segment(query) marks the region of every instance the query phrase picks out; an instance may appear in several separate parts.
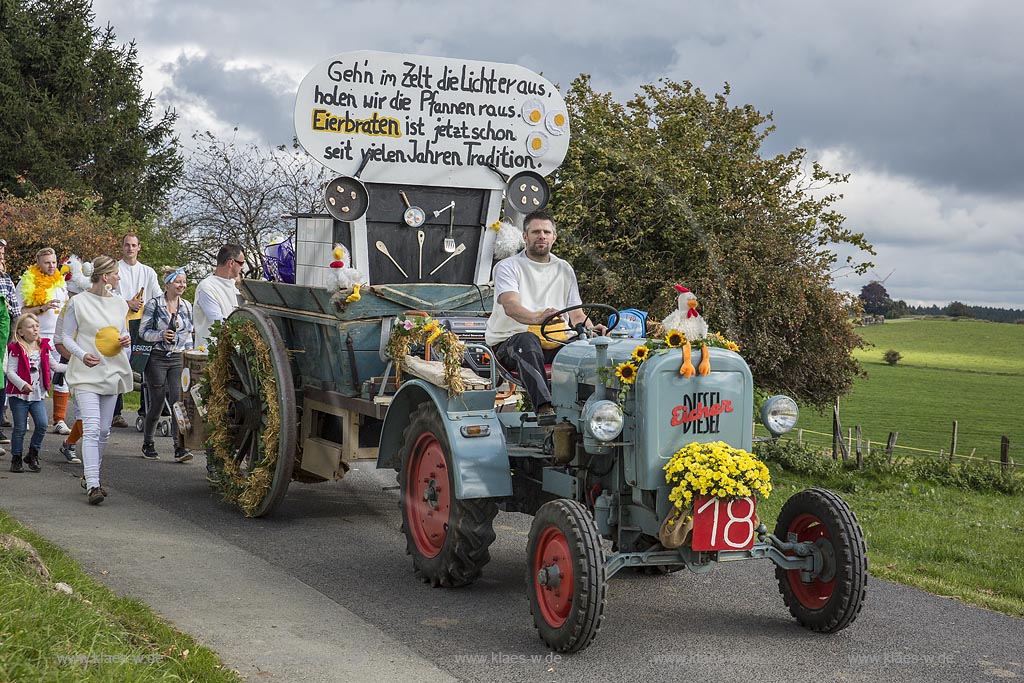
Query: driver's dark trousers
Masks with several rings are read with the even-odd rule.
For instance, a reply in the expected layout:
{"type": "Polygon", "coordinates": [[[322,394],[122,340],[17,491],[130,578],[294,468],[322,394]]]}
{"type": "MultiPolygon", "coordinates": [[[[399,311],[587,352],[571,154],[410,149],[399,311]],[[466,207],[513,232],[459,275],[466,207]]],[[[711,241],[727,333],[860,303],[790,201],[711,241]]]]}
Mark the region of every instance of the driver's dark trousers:
{"type": "Polygon", "coordinates": [[[552,362],[559,348],[544,350],[539,338],[531,332],[524,332],[515,335],[492,348],[498,360],[505,368],[516,372],[531,401],[534,411],[551,402],[550,388],[545,373],[544,364],[552,362]]]}

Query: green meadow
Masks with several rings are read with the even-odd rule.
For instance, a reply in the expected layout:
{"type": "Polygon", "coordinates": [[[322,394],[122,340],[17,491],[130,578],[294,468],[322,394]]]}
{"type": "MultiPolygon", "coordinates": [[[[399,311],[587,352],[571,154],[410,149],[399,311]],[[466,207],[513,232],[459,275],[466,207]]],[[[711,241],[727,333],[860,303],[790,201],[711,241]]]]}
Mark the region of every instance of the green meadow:
{"type": "MultiPolygon", "coordinates": [[[[974,449],[976,457],[998,460],[1001,436],[1010,437],[1010,455],[1017,463],[1024,463],[1024,326],[962,319],[902,319],[857,329],[870,347],[854,352],[868,376],[857,379],[852,392],[840,400],[840,418],[844,431],[860,425],[864,439],[871,439],[873,449],[883,447],[890,431],[899,431],[897,454],[912,455],[915,450],[950,453],[953,420],[959,421],[957,455],[969,455],[974,449]],[[891,349],[898,351],[903,357],[894,367],[884,363],[883,354],[891,349]]],[[[804,428],[804,440],[824,445],[831,442],[831,411],[823,414],[804,408],[798,426],[804,428]]]]}

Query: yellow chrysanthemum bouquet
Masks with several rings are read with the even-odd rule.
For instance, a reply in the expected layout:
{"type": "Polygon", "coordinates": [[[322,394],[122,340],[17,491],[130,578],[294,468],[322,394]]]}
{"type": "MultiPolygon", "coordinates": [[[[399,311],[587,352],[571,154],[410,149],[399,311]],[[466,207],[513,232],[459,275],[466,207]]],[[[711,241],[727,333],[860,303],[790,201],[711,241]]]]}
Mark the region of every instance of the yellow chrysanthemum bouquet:
{"type": "Polygon", "coordinates": [[[720,441],[708,443],[691,443],[678,450],[664,467],[666,480],[672,487],[669,498],[674,507],[662,524],[659,537],[666,548],[678,547],[687,541],[692,525],[692,508],[697,497],[709,496],[725,500],[762,496],[767,499],[772,489],[768,467],[751,453],[720,441]]]}
{"type": "Polygon", "coordinates": [[[691,506],[696,496],[710,496],[727,499],[758,495],[768,498],[772,489],[769,472],[766,465],[753,454],[719,441],[708,443],[691,443],[678,450],[664,467],[666,481],[673,486],[669,498],[678,509],[685,510],[691,506]]]}

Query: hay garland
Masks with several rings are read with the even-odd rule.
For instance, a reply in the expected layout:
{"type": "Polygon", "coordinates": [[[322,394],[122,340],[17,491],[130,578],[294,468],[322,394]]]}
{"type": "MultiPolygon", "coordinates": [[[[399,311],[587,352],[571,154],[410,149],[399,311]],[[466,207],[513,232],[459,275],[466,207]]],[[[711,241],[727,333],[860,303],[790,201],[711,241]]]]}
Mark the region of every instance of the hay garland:
{"type": "Polygon", "coordinates": [[[443,360],[445,383],[449,397],[460,396],[465,390],[465,383],[462,377],[461,368],[466,347],[453,332],[442,327],[437,320],[427,316],[408,316],[400,315],[395,319],[390,336],[386,345],[386,351],[395,364],[396,382],[401,384],[403,365],[412,345],[430,345],[442,354],[443,360]]]}
{"type": "Polygon", "coordinates": [[[278,452],[281,423],[277,384],[269,349],[255,324],[248,320],[230,319],[224,323],[217,323],[211,331],[210,358],[204,378],[203,396],[207,409],[208,438],[207,445],[212,449],[218,487],[224,499],[238,505],[246,516],[251,517],[269,492],[273,479],[278,452]],[[266,425],[258,440],[261,456],[247,476],[243,476],[234,458],[235,450],[234,439],[227,426],[227,413],[230,399],[226,388],[235,374],[231,361],[231,353],[227,344],[248,360],[253,380],[260,390],[262,402],[266,408],[266,425]]]}

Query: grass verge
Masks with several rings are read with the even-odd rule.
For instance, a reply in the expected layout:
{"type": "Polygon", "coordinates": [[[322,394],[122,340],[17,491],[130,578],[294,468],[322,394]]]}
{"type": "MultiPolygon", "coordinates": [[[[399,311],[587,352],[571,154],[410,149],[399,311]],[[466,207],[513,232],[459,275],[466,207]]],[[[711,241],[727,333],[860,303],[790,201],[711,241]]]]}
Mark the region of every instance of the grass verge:
{"type": "Polygon", "coordinates": [[[189,636],[178,631],[155,615],[148,606],[138,601],[119,597],[90,576],[60,549],[0,510],[0,532],[23,538],[35,547],[51,574],[51,582],[47,584],[29,569],[24,551],[0,552],[0,671],[0,681],[109,682],[180,681],[241,682],[241,678],[233,671],[224,668],[213,651],[199,645],[189,636]],[[70,585],[75,594],[67,595],[52,588],[57,581],[70,585]]]}
{"type": "Polygon", "coordinates": [[[759,514],[771,531],[785,499],[803,489],[813,487],[829,488],[841,494],[856,514],[866,536],[870,574],[919,588],[926,591],[1018,617],[1024,617],[1024,566],[1020,561],[1020,547],[1024,539],[1024,512],[1020,497],[995,492],[970,490],[924,481],[909,480],[905,477],[885,472],[858,473],[845,471],[812,475],[785,469],[782,465],[769,459],[774,490],[769,498],[759,503],[759,514]]]}

